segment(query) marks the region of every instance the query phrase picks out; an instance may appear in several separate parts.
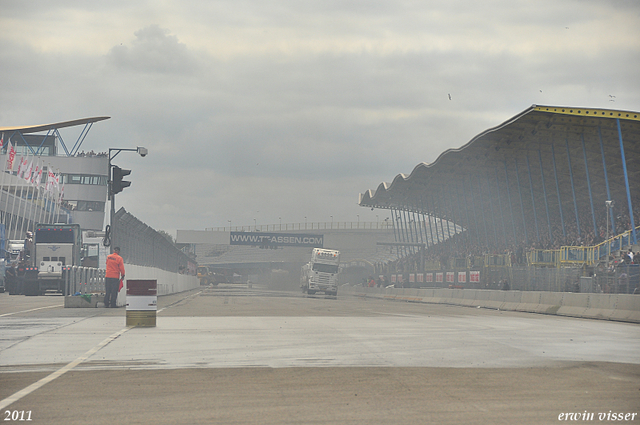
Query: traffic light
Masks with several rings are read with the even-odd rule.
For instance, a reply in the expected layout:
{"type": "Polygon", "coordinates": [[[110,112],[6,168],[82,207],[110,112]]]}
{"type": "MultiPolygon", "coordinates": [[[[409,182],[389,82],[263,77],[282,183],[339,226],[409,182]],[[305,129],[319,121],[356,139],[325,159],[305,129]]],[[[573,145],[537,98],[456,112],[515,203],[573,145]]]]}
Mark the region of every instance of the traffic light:
{"type": "Polygon", "coordinates": [[[122,178],[130,174],[131,174],[131,170],[123,169],[117,166],[113,166],[113,171],[111,187],[111,193],[114,195],[120,192],[125,188],[129,187],[131,184],[131,182],[122,180],[124,179],[122,178]]]}

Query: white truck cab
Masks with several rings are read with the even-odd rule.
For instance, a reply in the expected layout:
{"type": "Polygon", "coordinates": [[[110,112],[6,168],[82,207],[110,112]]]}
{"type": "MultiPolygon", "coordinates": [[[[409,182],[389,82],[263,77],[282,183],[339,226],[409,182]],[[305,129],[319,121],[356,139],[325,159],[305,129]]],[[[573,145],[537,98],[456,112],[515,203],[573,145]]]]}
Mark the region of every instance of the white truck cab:
{"type": "Polygon", "coordinates": [[[314,248],[312,252],[311,261],[302,267],[301,278],[301,285],[303,292],[311,295],[321,291],[327,295],[337,295],[338,287],[337,278],[339,271],[339,266],[340,252],[336,250],[318,248],[314,248]]]}

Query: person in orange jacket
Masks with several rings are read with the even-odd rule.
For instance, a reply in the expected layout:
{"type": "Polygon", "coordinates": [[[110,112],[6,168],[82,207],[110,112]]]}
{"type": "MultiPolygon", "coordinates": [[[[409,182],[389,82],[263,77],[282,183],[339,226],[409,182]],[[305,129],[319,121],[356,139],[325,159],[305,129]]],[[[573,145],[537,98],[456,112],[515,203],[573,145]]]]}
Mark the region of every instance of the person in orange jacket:
{"type": "Polygon", "coordinates": [[[120,281],[124,279],[125,275],[125,270],[123,260],[120,254],[120,247],[114,247],[114,252],[107,257],[106,262],[105,285],[105,298],[104,302],[106,308],[113,308],[117,307],[116,302],[120,281]]]}

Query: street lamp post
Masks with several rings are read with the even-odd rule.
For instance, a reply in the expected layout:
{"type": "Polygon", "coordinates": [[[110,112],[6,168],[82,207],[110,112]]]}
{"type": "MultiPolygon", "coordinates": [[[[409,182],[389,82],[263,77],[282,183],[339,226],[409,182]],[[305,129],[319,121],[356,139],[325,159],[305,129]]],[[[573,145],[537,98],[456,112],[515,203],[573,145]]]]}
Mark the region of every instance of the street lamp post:
{"type": "Polygon", "coordinates": [[[121,151],[133,151],[138,153],[142,157],[146,157],[148,154],[148,149],[144,147],[137,147],[136,149],[128,148],[109,148],[108,153],[108,196],[111,204],[110,217],[110,252],[113,253],[114,244],[115,240],[116,228],[114,220],[115,214],[115,197],[116,193],[114,193],[112,167],[113,169],[112,161],[121,151]]]}

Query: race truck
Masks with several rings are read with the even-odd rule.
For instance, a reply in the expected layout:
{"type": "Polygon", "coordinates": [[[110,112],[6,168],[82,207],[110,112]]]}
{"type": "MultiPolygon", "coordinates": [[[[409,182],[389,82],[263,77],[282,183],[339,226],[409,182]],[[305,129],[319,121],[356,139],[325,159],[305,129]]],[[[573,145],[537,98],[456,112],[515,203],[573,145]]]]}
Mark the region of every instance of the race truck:
{"type": "Polygon", "coordinates": [[[311,261],[302,267],[301,278],[301,283],[302,291],[310,295],[323,291],[325,295],[331,295],[336,296],[338,289],[337,276],[338,278],[340,252],[336,250],[318,248],[314,248],[311,257],[311,261]]]}
{"type": "Polygon", "coordinates": [[[54,290],[65,295],[65,274],[70,267],[81,265],[82,247],[82,233],[79,224],[37,224],[33,240],[25,243],[25,255],[18,268],[18,279],[22,279],[22,292],[26,295],[38,295],[43,294],[48,290],[54,290]]]}

